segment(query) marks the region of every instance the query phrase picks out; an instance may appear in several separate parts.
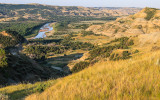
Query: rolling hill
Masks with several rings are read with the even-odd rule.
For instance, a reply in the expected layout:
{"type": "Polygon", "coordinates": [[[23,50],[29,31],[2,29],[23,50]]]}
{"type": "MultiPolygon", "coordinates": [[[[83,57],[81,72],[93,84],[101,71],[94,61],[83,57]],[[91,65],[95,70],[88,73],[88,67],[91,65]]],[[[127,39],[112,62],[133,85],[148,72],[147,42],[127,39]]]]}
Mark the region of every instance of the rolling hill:
{"type": "Polygon", "coordinates": [[[142,9],[140,8],[123,8],[111,9],[94,8],[93,6],[93,8],[70,6],[69,7],[65,6],[52,6],[48,5],[34,4],[0,4],[0,21],[6,21],[23,20],[27,19],[30,20],[44,20],[53,19],[54,17],[61,16],[71,16],[94,17],[100,17],[119,16],[123,16],[133,14],[142,9]]]}

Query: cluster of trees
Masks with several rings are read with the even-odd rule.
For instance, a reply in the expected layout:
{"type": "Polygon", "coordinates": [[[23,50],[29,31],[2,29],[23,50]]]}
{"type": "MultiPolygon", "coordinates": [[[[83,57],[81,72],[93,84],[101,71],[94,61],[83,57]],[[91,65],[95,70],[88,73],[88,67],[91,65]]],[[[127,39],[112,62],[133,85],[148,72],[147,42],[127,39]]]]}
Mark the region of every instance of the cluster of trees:
{"type": "Polygon", "coordinates": [[[85,42],[86,43],[80,42],[76,42],[68,41],[64,42],[65,41],[61,42],[61,45],[67,47],[65,48],[74,50],[79,49],[83,49],[87,50],[92,48],[95,46],[93,44],[85,42]]]}
{"type": "Polygon", "coordinates": [[[119,38],[112,41],[109,43],[116,42],[121,42],[118,44],[113,45],[115,46],[110,46],[98,48],[96,48],[90,51],[90,55],[89,59],[93,60],[95,58],[98,56],[107,57],[109,57],[113,50],[118,49],[128,49],[129,47],[130,46],[134,44],[133,40],[129,40],[129,38],[127,37],[121,37],[123,38],[119,38]]]}
{"type": "Polygon", "coordinates": [[[38,22],[21,22],[15,23],[17,22],[13,22],[11,23],[1,23],[0,26],[0,31],[10,30],[15,31],[24,36],[29,35],[34,33],[38,33],[40,27],[43,26],[44,23],[38,22]]]}
{"type": "Polygon", "coordinates": [[[69,25],[70,21],[63,21],[56,23],[54,26],[54,30],[56,31],[60,31],[64,30],[68,28],[68,23],[69,25]]]}
{"type": "Polygon", "coordinates": [[[87,24],[79,24],[81,25],[76,25],[72,28],[75,29],[86,29],[91,25],[87,24]]]}
{"type": "Polygon", "coordinates": [[[94,35],[94,32],[92,31],[82,31],[81,34],[82,32],[82,36],[93,35],[94,35]]]}
{"type": "Polygon", "coordinates": [[[68,47],[66,48],[74,50],[79,49],[84,49],[88,50],[94,48],[95,46],[93,44],[86,42],[85,43],[81,42],[75,42],[71,41],[73,36],[73,34],[70,34],[62,40],[60,44],[63,46],[68,47]]]}
{"type": "Polygon", "coordinates": [[[23,43],[25,40],[25,38],[17,33],[18,32],[8,30],[4,32],[6,32],[9,36],[5,36],[2,34],[0,34],[0,44],[4,47],[12,47],[19,43],[23,43]]]}
{"type": "Polygon", "coordinates": [[[71,39],[73,35],[71,34],[70,34],[62,40],[59,40],[59,39],[55,41],[55,39],[51,40],[53,39],[48,40],[40,39],[36,39],[28,42],[31,43],[38,43],[39,45],[40,46],[33,45],[27,46],[27,48],[25,50],[26,53],[30,55],[30,54],[34,54],[34,58],[37,59],[41,59],[41,60],[46,58],[46,57],[49,53],[56,54],[60,54],[68,50],[75,50],[80,49],[89,50],[95,47],[94,46],[94,45],[90,43],[77,42],[71,41],[73,39],[71,39]],[[47,46],[48,45],[45,45],[49,43],[54,43],[54,47],[53,45],[47,46]]]}
{"type": "Polygon", "coordinates": [[[109,44],[113,42],[120,42],[120,43],[115,45],[117,49],[128,49],[130,47],[128,46],[134,45],[134,41],[133,40],[129,40],[129,38],[127,37],[123,37],[116,39],[110,42],[109,44]]]}
{"type": "Polygon", "coordinates": [[[63,53],[65,50],[65,48],[60,46],[51,46],[53,47],[47,46],[28,46],[25,50],[26,53],[27,51],[27,54],[34,54],[34,55],[33,59],[44,60],[46,57],[48,53],[52,53],[57,54],[63,53]]]}

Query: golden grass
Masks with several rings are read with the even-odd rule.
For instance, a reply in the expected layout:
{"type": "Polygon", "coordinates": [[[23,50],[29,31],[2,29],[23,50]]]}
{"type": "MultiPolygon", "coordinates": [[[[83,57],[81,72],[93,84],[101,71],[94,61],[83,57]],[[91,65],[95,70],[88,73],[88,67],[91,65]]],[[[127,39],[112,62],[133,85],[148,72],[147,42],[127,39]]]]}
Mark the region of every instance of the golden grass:
{"type": "Polygon", "coordinates": [[[93,66],[90,67],[78,73],[69,76],[62,79],[58,79],[56,83],[51,87],[43,92],[44,93],[39,93],[33,94],[27,97],[26,100],[100,100],[98,99],[105,100],[107,99],[112,100],[159,100],[160,98],[160,65],[156,65],[157,59],[159,59],[160,57],[160,51],[156,51],[156,52],[149,53],[135,56],[131,59],[118,61],[114,62],[113,61],[99,62],[93,66]]]}
{"type": "Polygon", "coordinates": [[[43,84],[47,86],[48,86],[52,84],[55,84],[56,81],[54,80],[47,80],[49,81],[39,82],[33,84],[27,83],[29,84],[22,84],[24,83],[21,84],[13,85],[2,88],[0,88],[0,95],[1,93],[6,95],[7,97],[8,95],[9,100],[18,100],[24,98],[24,97],[33,93],[37,92],[37,89],[42,87],[39,86],[43,84]]]}

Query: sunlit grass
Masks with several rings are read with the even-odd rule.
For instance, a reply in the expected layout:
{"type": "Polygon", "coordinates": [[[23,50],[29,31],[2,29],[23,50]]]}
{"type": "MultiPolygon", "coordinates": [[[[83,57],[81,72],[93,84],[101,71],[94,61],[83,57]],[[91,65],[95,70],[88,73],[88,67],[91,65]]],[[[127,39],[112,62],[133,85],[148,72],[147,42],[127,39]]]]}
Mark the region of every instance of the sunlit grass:
{"type": "Polygon", "coordinates": [[[34,84],[29,83],[27,84],[23,84],[23,83],[21,84],[13,85],[2,88],[0,88],[0,93],[5,94],[7,97],[8,95],[9,100],[15,100],[24,98],[24,97],[36,92],[41,92],[45,89],[52,85],[57,81],[53,80],[49,80],[47,81],[34,83],[34,84]]]}
{"type": "Polygon", "coordinates": [[[112,61],[100,62],[80,72],[64,78],[60,80],[50,88],[46,90],[42,93],[37,93],[30,96],[25,99],[28,100],[97,100],[101,99],[106,100],[106,99],[119,100],[145,100],[152,99],[156,100],[160,99],[160,65],[156,62],[158,61],[156,60],[160,58],[160,52],[159,51],[152,53],[144,54],[140,56],[139,55],[132,58],[133,59],[124,60],[113,62],[112,61]]]}

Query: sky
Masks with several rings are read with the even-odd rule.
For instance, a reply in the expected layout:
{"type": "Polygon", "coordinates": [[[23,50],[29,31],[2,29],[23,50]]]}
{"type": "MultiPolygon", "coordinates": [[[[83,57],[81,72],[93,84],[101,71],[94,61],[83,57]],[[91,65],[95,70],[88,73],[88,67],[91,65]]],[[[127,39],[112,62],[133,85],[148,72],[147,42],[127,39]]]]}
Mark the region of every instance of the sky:
{"type": "Polygon", "coordinates": [[[149,7],[160,8],[160,0],[0,0],[0,3],[9,3],[20,4],[35,3],[46,4],[50,5],[65,6],[78,6],[93,7],[149,7]]]}

